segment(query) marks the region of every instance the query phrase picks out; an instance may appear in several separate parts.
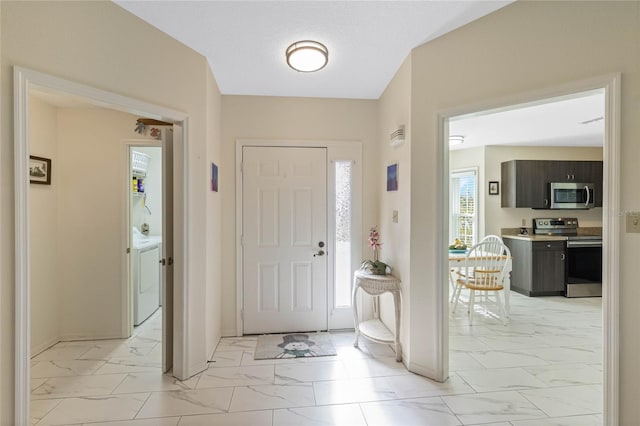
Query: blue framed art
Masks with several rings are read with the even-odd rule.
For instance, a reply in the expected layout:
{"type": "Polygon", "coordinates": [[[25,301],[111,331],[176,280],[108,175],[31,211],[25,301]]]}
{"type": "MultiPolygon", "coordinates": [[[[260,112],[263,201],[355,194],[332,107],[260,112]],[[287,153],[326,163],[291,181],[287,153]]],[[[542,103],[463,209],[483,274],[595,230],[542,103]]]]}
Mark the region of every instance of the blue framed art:
{"type": "Polygon", "coordinates": [[[387,166],[387,191],[398,191],[398,163],[387,166]]]}

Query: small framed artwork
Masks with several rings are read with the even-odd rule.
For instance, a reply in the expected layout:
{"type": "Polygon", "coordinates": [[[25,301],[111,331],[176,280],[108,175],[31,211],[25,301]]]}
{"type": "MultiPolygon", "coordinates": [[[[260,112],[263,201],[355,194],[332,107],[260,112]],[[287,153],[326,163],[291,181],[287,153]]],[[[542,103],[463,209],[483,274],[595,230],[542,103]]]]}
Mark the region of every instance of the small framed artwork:
{"type": "Polygon", "coordinates": [[[218,167],[215,163],[211,163],[211,191],[216,192],[218,192],[218,167]]]}
{"type": "Polygon", "coordinates": [[[398,163],[387,166],[387,191],[398,191],[398,163]]]}
{"type": "Polygon", "coordinates": [[[33,156],[29,156],[29,173],[30,183],[37,184],[51,185],[51,159],[41,157],[33,156]]]}
{"type": "Polygon", "coordinates": [[[489,195],[499,195],[499,182],[497,181],[489,181],[489,185],[488,189],[489,195]]]}

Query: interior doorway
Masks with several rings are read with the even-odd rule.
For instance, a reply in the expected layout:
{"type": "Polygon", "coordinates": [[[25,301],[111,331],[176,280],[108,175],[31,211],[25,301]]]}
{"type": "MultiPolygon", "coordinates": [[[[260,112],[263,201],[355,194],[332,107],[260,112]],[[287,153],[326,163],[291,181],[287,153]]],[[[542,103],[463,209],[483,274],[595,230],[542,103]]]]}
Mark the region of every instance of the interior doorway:
{"type": "MultiPolygon", "coordinates": [[[[186,155],[183,131],[187,117],[182,113],[131,99],[26,69],[15,67],[15,77],[15,177],[15,184],[16,286],[15,322],[16,336],[15,377],[15,420],[17,424],[29,424],[31,361],[30,295],[32,274],[29,267],[35,240],[30,235],[31,205],[30,201],[31,189],[28,181],[31,150],[29,96],[36,91],[53,98],[65,98],[67,102],[88,104],[111,111],[138,114],[142,112],[149,116],[172,122],[176,130],[176,149],[171,148],[171,162],[176,161],[178,173],[174,176],[179,188],[184,179],[186,155]]],[[[95,153],[87,152],[71,162],[75,169],[65,168],[53,161],[48,170],[66,170],[71,173],[67,180],[77,183],[78,190],[69,193],[67,204],[87,202],[89,195],[93,201],[105,199],[99,193],[82,189],[96,188],[98,183],[120,181],[106,178],[106,174],[90,182],[77,178],[84,167],[92,167],[99,163],[90,161],[95,153]]],[[[185,369],[183,353],[186,348],[174,344],[171,349],[174,359],[174,374],[181,378],[185,369]]],[[[130,327],[126,321],[120,321],[121,326],[108,328],[99,338],[112,338],[127,334],[130,327]]],[[[93,272],[99,274],[100,268],[114,268],[125,276],[126,266],[119,267],[117,262],[109,262],[97,258],[100,266],[93,272]]],[[[72,233],[96,244],[102,240],[96,234],[74,229],[72,233]]],[[[175,239],[184,247],[186,243],[186,236],[183,232],[182,221],[187,219],[180,217],[180,226],[176,227],[175,239]]],[[[128,248],[129,242],[126,237],[115,244],[117,258],[128,248]]],[[[182,330],[183,316],[171,317],[171,330],[175,321],[177,330],[182,330]]],[[[102,225],[101,220],[94,221],[86,217],[81,220],[84,225],[102,225]]],[[[67,340],[81,340],[88,337],[82,333],[66,337],[67,340]]],[[[100,322],[98,318],[90,314],[83,318],[85,322],[91,321],[100,322]]],[[[181,292],[186,283],[177,280],[177,291],[181,292]]],[[[63,273],[73,273],[77,268],[67,268],[63,273]]],[[[187,203],[187,197],[181,194],[180,203],[187,203]]],[[[120,215],[116,213],[111,219],[118,223],[120,215]]],[[[122,309],[122,317],[128,315],[129,309],[122,309]]],[[[180,341],[186,346],[185,336],[179,335],[180,341]]],[[[188,306],[183,306],[180,312],[188,312],[188,306]]],[[[173,299],[164,302],[173,306],[173,299]]],[[[72,352],[77,349],[66,349],[62,352],[72,352]]],[[[64,251],[72,257],[74,251],[64,251]]],[[[91,304],[81,308],[91,310],[91,304]]],[[[166,188],[172,192],[173,183],[166,188]]],[[[101,231],[104,227],[97,226],[96,230],[101,231]]],[[[115,283],[124,282],[116,278],[115,283]]],[[[77,265],[86,269],[87,265],[77,265]]],[[[70,158],[78,153],[72,152],[70,158]]],[[[123,235],[116,231],[115,235],[123,235]]]]}
{"type": "MultiPolygon", "coordinates": [[[[604,348],[601,352],[596,350],[597,356],[603,355],[602,363],[603,377],[595,386],[600,387],[602,396],[593,401],[595,408],[602,403],[605,422],[616,423],[617,415],[617,404],[614,397],[617,393],[618,351],[617,347],[618,285],[616,277],[619,269],[619,264],[615,254],[617,250],[616,243],[619,227],[615,216],[609,213],[619,209],[619,176],[617,171],[619,163],[619,120],[618,115],[620,87],[619,75],[610,75],[568,85],[564,87],[539,91],[535,93],[514,97],[514,102],[489,103],[483,109],[476,107],[462,108],[440,115],[441,140],[445,148],[443,151],[445,163],[443,179],[445,194],[449,197],[450,152],[449,143],[451,119],[463,115],[473,116],[480,115],[485,111],[502,111],[526,104],[540,104],[554,98],[570,98],[581,92],[600,91],[604,93],[604,115],[599,119],[604,121],[603,143],[604,179],[603,191],[605,200],[602,209],[603,267],[602,321],[596,320],[601,331],[601,338],[598,343],[604,348]]],[[[449,318],[443,318],[443,330],[446,336],[448,351],[458,345],[449,338],[449,318]]],[[[481,192],[490,193],[488,184],[494,180],[481,175],[479,182],[481,192]]],[[[446,291],[442,293],[443,314],[448,317],[448,307],[449,299],[446,291]]],[[[445,372],[450,370],[450,361],[444,353],[445,372]]],[[[449,222],[449,203],[445,203],[446,207],[443,217],[449,222]]],[[[441,242],[443,246],[448,245],[446,240],[441,242]]],[[[522,226],[518,222],[514,227],[522,226]]]]}
{"type": "Polygon", "coordinates": [[[164,125],[149,129],[156,135],[157,139],[143,141],[137,140],[124,142],[128,167],[123,183],[125,187],[126,224],[125,231],[129,244],[125,261],[128,265],[128,278],[124,290],[128,296],[125,303],[128,314],[127,321],[130,336],[145,333],[151,338],[162,341],[162,371],[166,373],[171,370],[173,363],[173,272],[172,264],[173,242],[173,207],[172,184],[173,180],[172,157],[174,130],[173,126],[164,125]]]}

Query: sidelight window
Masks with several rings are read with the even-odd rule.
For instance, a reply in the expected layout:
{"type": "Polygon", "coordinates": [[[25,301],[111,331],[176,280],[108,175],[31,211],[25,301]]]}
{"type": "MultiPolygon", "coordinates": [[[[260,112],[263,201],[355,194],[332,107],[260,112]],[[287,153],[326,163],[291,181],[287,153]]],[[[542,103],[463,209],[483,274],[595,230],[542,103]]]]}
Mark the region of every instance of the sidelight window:
{"type": "Polygon", "coordinates": [[[352,271],[352,252],[351,248],[352,234],[352,161],[335,161],[335,259],[335,275],[334,279],[335,285],[335,307],[351,307],[351,302],[350,287],[352,271]]]}

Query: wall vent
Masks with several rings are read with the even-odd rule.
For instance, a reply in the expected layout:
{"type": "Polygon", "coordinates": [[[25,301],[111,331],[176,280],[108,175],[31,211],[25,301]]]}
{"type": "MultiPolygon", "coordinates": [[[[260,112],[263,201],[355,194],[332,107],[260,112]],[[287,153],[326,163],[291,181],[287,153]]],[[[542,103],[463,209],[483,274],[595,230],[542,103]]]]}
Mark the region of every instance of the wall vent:
{"type": "Polygon", "coordinates": [[[396,147],[404,143],[405,139],[405,127],[404,125],[400,125],[397,129],[390,133],[390,145],[394,147],[396,147]]]}

